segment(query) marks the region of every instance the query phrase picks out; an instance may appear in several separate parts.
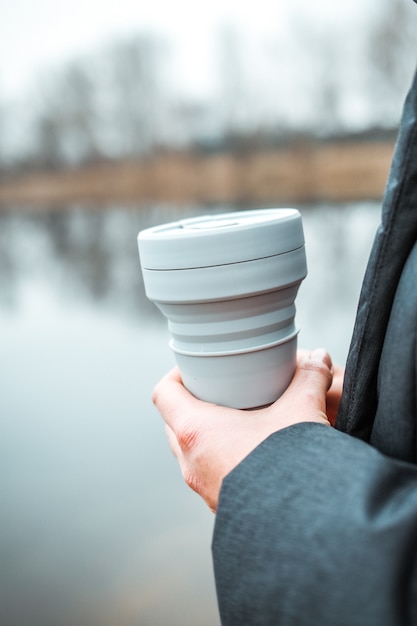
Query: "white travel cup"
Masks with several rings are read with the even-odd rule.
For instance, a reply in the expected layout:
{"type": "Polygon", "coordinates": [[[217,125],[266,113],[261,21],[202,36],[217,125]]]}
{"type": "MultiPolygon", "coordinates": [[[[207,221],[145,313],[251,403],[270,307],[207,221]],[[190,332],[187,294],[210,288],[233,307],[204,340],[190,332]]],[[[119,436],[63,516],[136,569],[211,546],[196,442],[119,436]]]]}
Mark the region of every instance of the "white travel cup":
{"type": "Polygon", "coordinates": [[[296,366],[297,334],[294,302],[301,282],[307,274],[306,259],[301,215],[296,209],[260,209],[203,216],[165,224],[141,231],[138,236],[139,253],[146,295],[156,304],[168,321],[172,348],[185,386],[199,399],[234,408],[254,408],[272,403],[284,392],[291,380],[296,366]]]}

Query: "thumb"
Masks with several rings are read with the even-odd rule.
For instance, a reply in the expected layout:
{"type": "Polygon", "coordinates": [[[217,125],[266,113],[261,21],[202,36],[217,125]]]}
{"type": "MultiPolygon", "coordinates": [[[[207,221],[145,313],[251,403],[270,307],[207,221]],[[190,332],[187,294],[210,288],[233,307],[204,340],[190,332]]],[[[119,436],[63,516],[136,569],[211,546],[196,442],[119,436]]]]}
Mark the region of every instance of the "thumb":
{"type": "Polygon", "coordinates": [[[318,349],[312,352],[306,352],[301,355],[298,362],[296,371],[292,382],[290,386],[292,392],[297,398],[298,407],[302,415],[309,421],[314,418],[313,413],[318,417],[324,417],[327,421],[326,412],[326,394],[331,385],[333,376],[333,368],[331,358],[325,349],[318,349]]]}

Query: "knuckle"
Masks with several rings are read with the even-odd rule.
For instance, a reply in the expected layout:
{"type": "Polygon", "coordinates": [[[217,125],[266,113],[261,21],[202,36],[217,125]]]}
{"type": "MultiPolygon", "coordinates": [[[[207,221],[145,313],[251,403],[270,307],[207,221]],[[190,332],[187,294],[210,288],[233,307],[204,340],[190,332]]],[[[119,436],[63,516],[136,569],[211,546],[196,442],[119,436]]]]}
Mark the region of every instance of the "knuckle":
{"type": "Polygon", "coordinates": [[[328,367],[323,363],[318,361],[314,361],[309,359],[307,359],[302,362],[301,367],[306,370],[310,371],[323,373],[327,371],[328,371],[328,367]]]}
{"type": "Polygon", "coordinates": [[[319,362],[315,361],[306,361],[302,363],[301,368],[303,370],[308,374],[313,374],[316,376],[310,376],[311,384],[314,384],[315,379],[318,386],[319,384],[320,376],[323,380],[323,377],[329,385],[333,379],[332,373],[328,366],[324,363],[319,362]]]}
{"type": "Polygon", "coordinates": [[[155,406],[158,406],[160,393],[159,384],[159,382],[154,388],[152,392],[152,396],[151,397],[152,401],[155,406]]]}
{"type": "Polygon", "coordinates": [[[198,493],[199,493],[200,489],[200,482],[198,479],[197,475],[192,471],[188,469],[187,469],[183,471],[183,477],[185,482],[189,488],[198,493]]]}
{"type": "Polygon", "coordinates": [[[189,451],[196,448],[199,441],[199,434],[197,430],[193,427],[188,424],[184,423],[178,428],[177,435],[177,439],[181,449],[185,451],[189,451]]]}

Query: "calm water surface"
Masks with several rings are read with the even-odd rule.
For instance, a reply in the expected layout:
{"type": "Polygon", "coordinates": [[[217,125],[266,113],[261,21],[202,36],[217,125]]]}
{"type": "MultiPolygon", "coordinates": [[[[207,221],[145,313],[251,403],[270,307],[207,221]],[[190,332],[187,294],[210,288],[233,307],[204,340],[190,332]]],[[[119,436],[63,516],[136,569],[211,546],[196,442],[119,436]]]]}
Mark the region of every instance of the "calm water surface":
{"type": "MultiPolygon", "coordinates": [[[[107,211],[85,211],[79,208],[39,214],[15,210],[0,216],[0,426],[1,502],[0,623],[14,626],[214,626],[219,624],[212,571],[210,547],[214,518],[199,498],[183,484],[178,468],[168,447],[161,420],[149,399],[153,385],[173,364],[165,322],[144,296],[136,245],[137,232],[142,228],[215,209],[158,207],[137,211],[119,208],[107,211]]],[[[327,346],[335,361],[345,362],[361,283],[368,253],[379,219],[379,204],[302,208],[309,269],[297,299],[297,321],[301,329],[299,344],[304,347],[327,346]]]]}

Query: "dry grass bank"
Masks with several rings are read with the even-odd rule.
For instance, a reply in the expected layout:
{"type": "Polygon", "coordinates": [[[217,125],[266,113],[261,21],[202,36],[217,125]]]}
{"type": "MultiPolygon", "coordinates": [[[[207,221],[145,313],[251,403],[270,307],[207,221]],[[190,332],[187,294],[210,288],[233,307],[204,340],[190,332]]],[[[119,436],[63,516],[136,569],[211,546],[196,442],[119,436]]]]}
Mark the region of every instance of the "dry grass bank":
{"type": "Polygon", "coordinates": [[[301,203],[320,201],[350,201],[380,198],[383,193],[392,157],[394,146],[392,142],[352,142],[304,145],[283,150],[267,150],[239,155],[226,153],[210,155],[187,153],[164,154],[138,161],[91,165],[83,168],[5,177],[0,180],[0,207],[22,204],[31,207],[57,207],[75,203],[99,206],[118,203],[139,204],[152,202],[241,203],[253,204],[290,202],[301,203]]]}

